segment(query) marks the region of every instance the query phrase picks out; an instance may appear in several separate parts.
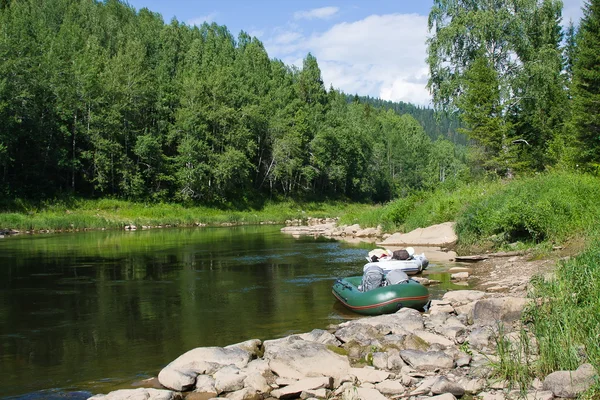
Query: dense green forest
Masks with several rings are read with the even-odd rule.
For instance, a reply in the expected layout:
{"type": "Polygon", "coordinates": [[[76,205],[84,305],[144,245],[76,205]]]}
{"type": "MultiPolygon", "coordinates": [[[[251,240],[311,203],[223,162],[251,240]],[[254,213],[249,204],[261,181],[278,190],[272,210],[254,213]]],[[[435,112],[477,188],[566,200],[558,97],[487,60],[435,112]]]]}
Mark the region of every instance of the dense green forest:
{"type": "Polygon", "coordinates": [[[480,4],[462,0],[435,0],[429,18],[428,61],[431,73],[429,84],[436,111],[347,94],[324,86],[316,57],[307,53],[301,69],[270,58],[261,42],[242,31],[235,38],[226,27],[213,24],[195,27],[174,20],[168,23],[148,9],[136,10],[121,0],[3,0],[0,4],[0,191],[4,197],[49,198],[67,195],[87,198],[110,197],[149,201],[178,201],[199,204],[256,204],[268,199],[344,199],[379,202],[484,176],[509,177],[560,168],[596,171],[600,161],[598,126],[598,0],[587,4],[582,25],[564,30],[561,24],[562,3],[557,0],[508,0],[480,4]]]}
{"type": "Polygon", "coordinates": [[[459,117],[455,114],[441,113],[436,113],[433,109],[426,107],[420,107],[409,103],[401,102],[395,102],[367,96],[360,96],[357,94],[353,96],[347,94],[347,100],[353,102],[359,102],[363,104],[367,104],[379,109],[395,111],[398,115],[409,114],[420,122],[428,136],[433,140],[440,138],[444,138],[456,143],[463,145],[467,145],[467,138],[464,134],[460,133],[461,126],[459,117]]]}
{"type": "Polygon", "coordinates": [[[86,197],[112,196],[134,200],[189,201],[199,204],[247,204],[263,199],[344,199],[385,201],[408,191],[434,187],[441,182],[464,178],[467,170],[465,149],[442,136],[433,141],[415,118],[357,103],[347,103],[345,93],[324,86],[316,58],[307,53],[301,70],[270,58],[260,41],[242,32],[236,38],[222,25],[189,26],[175,20],[165,24],[161,16],[146,9],[137,11],[120,0],[16,0],[3,2],[0,18],[0,191],[6,196],[45,198],[67,194],[86,197]]]}

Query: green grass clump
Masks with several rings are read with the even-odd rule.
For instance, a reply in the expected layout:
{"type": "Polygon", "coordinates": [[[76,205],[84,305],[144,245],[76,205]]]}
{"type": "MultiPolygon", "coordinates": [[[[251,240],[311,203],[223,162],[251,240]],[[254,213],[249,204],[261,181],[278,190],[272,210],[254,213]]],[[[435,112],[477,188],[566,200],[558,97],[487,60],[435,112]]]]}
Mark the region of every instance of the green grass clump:
{"type": "Polygon", "coordinates": [[[533,330],[537,338],[539,347],[539,372],[544,375],[556,370],[573,370],[585,362],[590,362],[598,371],[600,368],[600,239],[595,239],[592,245],[580,255],[560,264],[556,270],[554,279],[546,280],[539,278],[535,280],[532,295],[537,299],[538,306],[528,309],[527,316],[532,322],[533,330]]]}
{"type": "MultiPolygon", "coordinates": [[[[526,389],[534,377],[542,379],[552,372],[562,370],[574,370],[584,363],[589,363],[600,371],[600,292],[600,230],[595,230],[591,234],[594,238],[588,248],[578,256],[560,263],[552,277],[537,276],[532,281],[532,288],[529,295],[534,301],[525,311],[522,320],[525,324],[521,331],[518,339],[511,341],[501,330],[496,341],[498,359],[491,364],[496,377],[508,380],[515,388],[526,389]],[[530,332],[535,336],[535,345],[530,341],[530,332]]],[[[589,391],[583,394],[580,398],[596,398],[600,390],[600,380],[589,391]]]]}
{"type": "Polygon", "coordinates": [[[572,237],[584,234],[594,227],[595,222],[600,218],[600,180],[596,177],[586,175],[569,173],[550,173],[512,181],[493,191],[489,195],[483,196],[470,202],[458,216],[456,230],[461,243],[466,246],[485,241],[489,241],[495,248],[514,242],[524,242],[533,244],[543,242],[562,242],[572,237]]]}

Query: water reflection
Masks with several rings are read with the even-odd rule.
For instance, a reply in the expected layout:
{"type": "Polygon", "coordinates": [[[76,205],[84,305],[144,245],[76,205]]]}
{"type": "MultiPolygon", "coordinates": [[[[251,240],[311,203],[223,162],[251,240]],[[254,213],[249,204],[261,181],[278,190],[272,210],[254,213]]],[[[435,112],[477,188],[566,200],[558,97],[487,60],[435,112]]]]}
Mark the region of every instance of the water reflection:
{"type": "MultiPolygon", "coordinates": [[[[0,395],[7,396],[29,393],[29,398],[45,398],[36,391],[53,388],[57,390],[41,392],[49,396],[70,396],[73,391],[105,392],[119,388],[133,380],[154,375],[166,364],[187,350],[200,346],[222,346],[253,338],[266,339],[312,330],[358,316],[345,310],[331,295],[331,286],[336,277],[360,274],[370,244],[350,244],[309,237],[297,239],[279,232],[279,226],[155,230],[132,232],[102,232],[14,237],[0,241],[0,395]]],[[[440,290],[450,289],[442,276],[440,290]]],[[[429,268],[435,273],[436,265],[429,268]]]]}

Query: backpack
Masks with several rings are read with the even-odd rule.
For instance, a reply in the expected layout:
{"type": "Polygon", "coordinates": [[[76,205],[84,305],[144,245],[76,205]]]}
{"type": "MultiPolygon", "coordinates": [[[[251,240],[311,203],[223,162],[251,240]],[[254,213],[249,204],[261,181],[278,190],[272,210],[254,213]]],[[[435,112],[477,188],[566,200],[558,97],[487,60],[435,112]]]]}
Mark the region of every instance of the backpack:
{"type": "Polygon", "coordinates": [[[410,256],[407,250],[403,249],[399,250],[397,250],[393,252],[393,254],[392,259],[397,260],[407,260],[411,257],[410,256]]]}
{"type": "Polygon", "coordinates": [[[391,271],[387,273],[386,278],[387,285],[392,285],[409,282],[409,278],[407,274],[403,271],[398,269],[399,270],[391,270],[391,271]]]}
{"type": "Polygon", "coordinates": [[[358,290],[365,292],[380,287],[384,281],[384,276],[383,269],[377,266],[369,266],[363,273],[362,283],[358,290]]]}

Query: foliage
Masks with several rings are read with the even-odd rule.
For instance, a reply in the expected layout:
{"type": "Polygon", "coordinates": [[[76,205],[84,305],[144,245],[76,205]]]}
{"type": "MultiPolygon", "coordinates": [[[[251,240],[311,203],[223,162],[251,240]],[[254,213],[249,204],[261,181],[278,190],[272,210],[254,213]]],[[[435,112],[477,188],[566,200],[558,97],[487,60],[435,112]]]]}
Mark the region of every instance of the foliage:
{"type": "Polygon", "coordinates": [[[33,203],[20,200],[6,206],[14,212],[0,213],[0,229],[10,228],[20,230],[76,230],[114,228],[120,228],[132,224],[138,227],[217,225],[225,225],[234,224],[238,225],[268,223],[284,224],[286,220],[295,219],[305,220],[308,216],[318,218],[342,216],[347,213],[361,213],[372,206],[356,204],[350,207],[344,204],[332,202],[324,203],[298,203],[293,201],[269,203],[258,209],[239,210],[232,208],[224,208],[220,209],[201,206],[189,207],[173,203],[146,203],[106,198],[99,200],[71,199],[66,202],[62,201],[33,203]]]}
{"type": "Polygon", "coordinates": [[[552,162],[548,154],[548,147],[554,137],[560,135],[566,115],[564,111],[567,104],[566,83],[563,71],[561,18],[562,4],[559,0],[505,0],[493,2],[475,2],[459,0],[435,0],[429,16],[429,29],[432,35],[428,40],[428,62],[431,76],[428,83],[436,108],[447,112],[458,113],[466,126],[463,131],[482,148],[476,160],[488,171],[503,177],[512,177],[516,171],[541,171],[552,162]]]}
{"type": "Polygon", "coordinates": [[[600,266],[598,262],[600,254],[600,245],[596,231],[595,238],[587,249],[581,254],[559,265],[552,280],[535,279],[532,295],[539,300],[540,306],[529,308],[527,316],[532,323],[539,347],[539,372],[544,375],[555,370],[574,370],[584,361],[592,363],[596,368],[600,367],[600,319],[597,312],[600,296],[600,266]]]}
{"type": "Polygon", "coordinates": [[[600,195],[599,183],[596,177],[565,172],[565,173],[542,174],[497,186],[487,194],[470,202],[458,216],[456,230],[462,244],[466,246],[478,242],[492,242],[496,247],[519,241],[530,243],[538,243],[544,241],[559,243],[578,235],[585,235],[588,230],[592,229],[600,215],[600,207],[596,200],[600,195]]]}
{"type": "Polygon", "coordinates": [[[599,107],[600,97],[600,0],[591,0],[584,6],[584,14],[578,34],[573,71],[572,93],[573,97],[573,121],[578,140],[581,144],[579,161],[585,163],[588,169],[598,172],[600,164],[600,137],[598,133],[600,129],[600,111],[599,107]]]}
{"type": "MultiPolygon", "coordinates": [[[[0,193],[32,199],[61,197],[67,195],[90,198],[109,196],[137,201],[177,201],[183,204],[245,207],[261,205],[267,199],[349,199],[357,201],[388,201],[395,195],[438,185],[457,169],[465,170],[462,159],[454,160],[453,142],[447,142],[443,161],[429,150],[433,143],[418,122],[409,115],[398,115],[361,104],[348,104],[345,94],[324,87],[317,58],[307,53],[301,70],[270,59],[262,43],[242,31],[236,38],[222,25],[189,26],[174,20],[165,25],[161,16],[146,9],[137,11],[123,1],[57,0],[27,0],[11,2],[0,10],[0,160],[0,193]]],[[[439,129],[428,115],[428,129],[439,129]]],[[[443,137],[454,135],[450,126],[445,128],[443,137]]]]}

